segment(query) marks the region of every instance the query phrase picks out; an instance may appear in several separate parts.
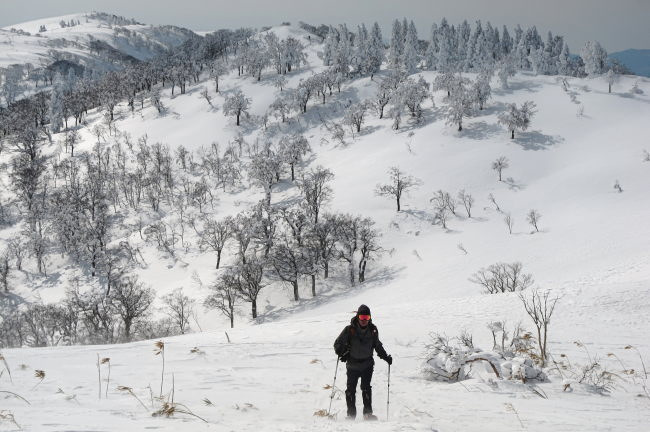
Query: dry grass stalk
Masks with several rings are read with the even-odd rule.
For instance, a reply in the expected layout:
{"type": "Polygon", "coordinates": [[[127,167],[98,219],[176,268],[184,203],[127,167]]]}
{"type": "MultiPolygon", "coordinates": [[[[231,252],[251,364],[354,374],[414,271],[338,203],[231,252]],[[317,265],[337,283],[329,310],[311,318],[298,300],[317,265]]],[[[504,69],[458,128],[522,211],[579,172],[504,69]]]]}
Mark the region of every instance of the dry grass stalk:
{"type": "Polygon", "coordinates": [[[0,393],[6,393],[18,398],[22,400],[28,404],[29,405],[31,405],[31,403],[23,397],[19,395],[16,393],[10,391],[0,390],[0,393]]]}
{"type": "Polygon", "coordinates": [[[22,427],[17,423],[13,414],[11,411],[4,410],[0,410],[0,420],[6,420],[12,423],[20,430],[22,430],[22,427]]]}
{"type": "Polygon", "coordinates": [[[510,403],[505,403],[504,405],[507,412],[511,412],[515,414],[523,429],[526,430],[526,428],[519,415],[517,411],[514,406],[510,403]]]}
{"type": "Polygon", "coordinates": [[[148,409],[144,403],[136,396],[132,389],[132,388],[125,386],[118,386],[117,389],[119,391],[123,391],[128,393],[132,396],[142,405],[144,409],[148,411],[148,409]]]}
{"type": "Polygon", "coordinates": [[[203,401],[204,405],[209,406],[214,406],[214,404],[207,398],[205,398],[201,401],[203,401]]]}
{"type": "Polygon", "coordinates": [[[190,353],[195,354],[201,355],[205,355],[205,352],[200,349],[197,347],[193,347],[190,351],[190,353]]]}
{"type": "Polygon", "coordinates": [[[107,382],[105,392],[105,398],[107,398],[108,388],[110,384],[110,379],[111,369],[110,358],[102,358],[100,362],[102,364],[107,364],[108,366],[108,371],[107,382]]]}
{"type": "Polygon", "coordinates": [[[35,370],[35,372],[34,376],[39,379],[39,382],[30,390],[34,390],[37,386],[41,384],[45,378],[46,375],[44,371],[42,370],[35,370]]]}
{"type": "Polygon", "coordinates": [[[101,377],[100,358],[98,352],[97,354],[97,360],[96,364],[98,375],[98,399],[102,400],[101,399],[102,390],[101,377]]]}
{"type": "Polygon", "coordinates": [[[328,414],[326,409],[321,409],[313,413],[314,416],[322,417],[326,417],[330,419],[334,419],[337,417],[333,414],[328,414]]]}
{"type": "Polygon", "coordinates": [[[199,419],[206,423],[209,423],[205,419],[193,413],[188,407],[184,405],[179,403],[165,402],[160,409],[152,414],[153,417],[163,416],[168,418],[172,416],[177,413],[190,415],[199,419]]]}
{"type": "Polygon", "coordinates": [[[157,341],[154,345],[156,349],[154,350],[154,354],[157,355],[161,355],[162,359],[162,367],[161,380],[160,393],[159,397],[161,397],[162,399],[163,391],[164,376],[165,362],[165,346],[164,342],[160,341],[157,341]]]}
{"type": "Polygon", "coordinates": [[[10,379],[10,381],[13,385],[13,380],[12,378],[11,371],[7,362],[6,358],[0,352],[0,360],[2,360],[4,365],[4,367],[7,372],[10,379]]]}

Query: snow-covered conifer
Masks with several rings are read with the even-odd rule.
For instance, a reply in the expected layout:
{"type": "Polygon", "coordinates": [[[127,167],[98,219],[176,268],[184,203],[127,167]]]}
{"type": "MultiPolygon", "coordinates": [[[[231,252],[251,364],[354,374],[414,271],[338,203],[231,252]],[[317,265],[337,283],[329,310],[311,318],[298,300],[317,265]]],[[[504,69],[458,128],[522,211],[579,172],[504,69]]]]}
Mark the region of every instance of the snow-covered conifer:
{"type": "Polygon", "coordinates": [[[587,41],[585,45],[581,51],[580,55],[584,62],[585,72],[590,76],[603,74],[606,70],[607,60],[607,53],[597,41],[587,41]]]}
{"type": "Polygon", "coordinates": [[[417,69],[419,62],[419,57],[417,49],[418,43],[417,31],[413,21],[411,21],[406,32],[406,36],[401,58],[401,63],[409,74],[414,73],[417,69]]]}
{"type": "Polygon", "coordinates": [[[403,49],[402,26],[399,20],[395,19],[393,23],[392,31],[389,50],[388,59],[389,64],[391,68],[395,68],[399,67],[402,56],[403,49]]]}

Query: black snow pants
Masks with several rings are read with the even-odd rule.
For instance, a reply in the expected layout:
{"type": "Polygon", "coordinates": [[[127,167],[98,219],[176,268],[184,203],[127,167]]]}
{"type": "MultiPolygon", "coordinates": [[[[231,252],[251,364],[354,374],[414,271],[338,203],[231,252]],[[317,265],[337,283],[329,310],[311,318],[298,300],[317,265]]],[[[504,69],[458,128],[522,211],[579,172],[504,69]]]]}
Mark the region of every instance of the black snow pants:
{"type": "Polygon", "coordinates": [[[362,369],[353,368],[347,367],[347,388],[346,390],[347,416],[352,418],[356,418],[356,389],[359,378],[361,379],[361,386],[363,405],[363,414],[372,414],[372,389],[370,384],[371,382],[373,372],[374,364],[370,363],[368,366],[362,369]]]}

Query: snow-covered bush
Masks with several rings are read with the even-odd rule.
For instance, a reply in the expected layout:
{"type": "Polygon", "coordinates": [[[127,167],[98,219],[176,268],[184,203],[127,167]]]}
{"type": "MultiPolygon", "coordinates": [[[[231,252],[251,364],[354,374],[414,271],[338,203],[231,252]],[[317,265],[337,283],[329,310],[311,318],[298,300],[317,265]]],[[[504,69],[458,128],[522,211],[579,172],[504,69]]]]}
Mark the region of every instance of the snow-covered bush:
{"type": "Polygon", "coordinates": [[[427,344],[422,367],[423,374],[431,380],[447,382],[457,382],[470,378],[473,364],[479,362],[487,365],[489,370],[501,379],[519,380],[525,382],[530,380],[543,381],[548,379],[542,369],[535,365],[534,361],[529,357],[511,352],[486,351],[474,346],[470,338],[466,335],[451,339],[435,333],[431,335],[431,342],[427,344]]]}

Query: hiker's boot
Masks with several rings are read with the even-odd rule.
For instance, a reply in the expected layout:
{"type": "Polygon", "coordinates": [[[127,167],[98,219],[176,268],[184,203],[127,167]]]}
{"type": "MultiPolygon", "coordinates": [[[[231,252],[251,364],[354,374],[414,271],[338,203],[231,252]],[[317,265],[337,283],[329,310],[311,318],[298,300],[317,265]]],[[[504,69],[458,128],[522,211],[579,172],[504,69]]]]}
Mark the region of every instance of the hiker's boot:
{"type": "Polygon", "coordinates": [[[362,391],[363,409],[364,419],[370,419],[367,417],[372,417],[377,418],[373,415],[372,402],[372,393],[371,389],[367,389],[362,391]]]}
{"type": "Polygon", "coordinates": [[[347,410],[347,419],[354,420],[356,417],[356,396],[355,392],[351,392],[346,390],[345,394],[346,398],[347,410]]]}

